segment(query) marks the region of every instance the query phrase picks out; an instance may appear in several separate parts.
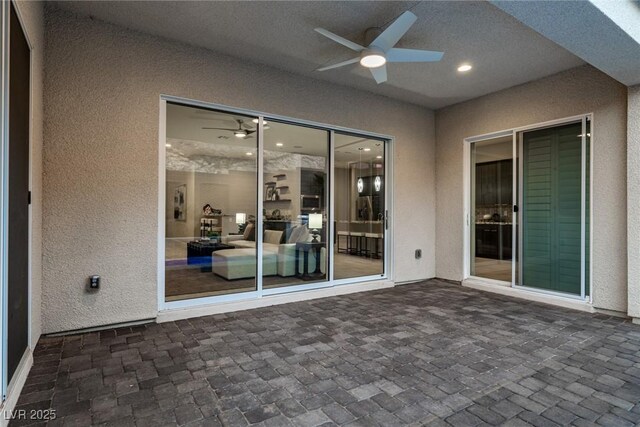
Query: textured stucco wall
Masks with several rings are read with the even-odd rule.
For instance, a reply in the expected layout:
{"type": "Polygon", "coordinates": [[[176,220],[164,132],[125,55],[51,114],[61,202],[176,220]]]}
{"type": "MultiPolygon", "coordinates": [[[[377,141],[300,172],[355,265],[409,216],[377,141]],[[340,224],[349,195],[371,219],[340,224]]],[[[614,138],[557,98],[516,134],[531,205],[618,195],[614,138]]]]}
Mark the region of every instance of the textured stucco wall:
{"type": "Polygon", "coordinates": [[[464,138],[586,113],[594,113],[593,128],[593,253],[593,302],[595,307],[623,311],[627,309],[627,275],[626,244],[627,239],[626,186],[626,87],[590,66],[583,66],[542,79],[436,111],[436,171],[437,205],[436,272],[438,277],[460,281],[463,277],[463,142],[464,138]]]}
{"type": "Polygon", "coordinates": [[[16,4],[32,48],[32,64],[31,85],[32,89],[31,106],[31,180],[32,202],[31,208],[32,220],[31,259],[31,347],[35,347],[41,332],[41,302],[42,266],[42,157],[43,135],[43,106],[44,22],[43,3],[39,2],[19,1],[16,4]]]}
{"type": "Polygon", "coordinates": [[[628,314],[636,318],[640,318],[640,84],[628,89],[627,138],[627,151],[628,161],[627,166],[628,194],[628,264],[628,314]]]}
{"type": "Polygon", "coordinates": [[[47,9],[46,22],[45,140],[44,173],[44,278],[43,299],[44,333],[156,317],[158,143],[159,95],[168,94],[393,135],[395,139],[395,250],[396,282],[415,280],[435,276],[435,142],[433,113],[429,110],[359,91],[293,75],[285,72],[142,34],[52,9],[47,9]],[[89,274],[103,275],[102,289],[93,295],[85,292],[85,282],[89,274]],[[416,261],[412,255],[415,248],[423,248],[423,258],[416,261]]]}

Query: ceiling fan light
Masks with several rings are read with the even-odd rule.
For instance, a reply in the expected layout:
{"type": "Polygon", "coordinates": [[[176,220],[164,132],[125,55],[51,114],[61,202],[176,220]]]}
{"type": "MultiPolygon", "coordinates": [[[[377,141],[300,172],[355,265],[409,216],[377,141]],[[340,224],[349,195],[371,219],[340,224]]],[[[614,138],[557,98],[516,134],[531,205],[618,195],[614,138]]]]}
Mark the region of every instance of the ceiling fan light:
{"type": "Polygon", "coordinates": [[[375,68],[383,66],[386,62],[386,58],[383,51],[377,48],[370,48],[365,50],[361,52],[360,63],[361,65],[367,68],[375,68]]]}
{"type": "Polygon", "coordinates": [[[382,54],[378,53],[370,53],[361,57],[360,62],[361,65],[367,68],[375,68],[383,66],[386,62],[386,58],[382,54]]]}
{"type": "Polygon", "coordinates": [[[234,131],[234,135],[239,138],[243,138],[247,136],[247,135],[246,131],[242,130],[237,130],[239,131],[234,131]]]}

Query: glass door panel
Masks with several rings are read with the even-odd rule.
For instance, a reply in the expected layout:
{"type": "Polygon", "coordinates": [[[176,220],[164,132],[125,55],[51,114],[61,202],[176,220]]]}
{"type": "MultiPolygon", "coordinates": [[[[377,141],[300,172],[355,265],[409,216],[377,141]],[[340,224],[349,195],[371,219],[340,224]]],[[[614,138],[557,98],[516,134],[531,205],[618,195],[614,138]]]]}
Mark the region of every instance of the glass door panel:
{"type": "Polygon", "coordinates": [[[327,281],[329,256],[328,246],[329,146],[329,131],[267,119],[264,132],[264,184],[262,205],[263,235],[263,289],[300,285],[327,281]]]}
{"type": "MultiPolygon", "coordinates": [[[[583,158],[583,123],[577,123],[523,133],[522,140],[522,207],[521,211],[522,225],[521,283],[523,286],[577,295],[582,293],[583,270],[583,245],[587,246],[583,239],[585,225],[583,217],[583,206],[587,205],[586,193],[588,189],[583,180],[586,175],[587,158],[583,158]]],[[[588,155],[585,146],[584,155],[588,155]]]]}
{"type": "Polygon", "coordinates": [[[385,197],[385,141],[376,139],[365,138],[361,136],[336,133],[334,138],[335,182],[334,209],[335,213],[334,258],[334,280],[358,277],[384,275],[386,202],[385,197]]]}
{"type": "Polygon", "coordinates": [[[255,220],[257,212],[257,126],[250,117],[167,103],[166,126],[166,145],[165,274],[165,300],[171,301],[252,291],[256,291],[256,253],[255,220]]]}
{"type": "Polygon", "coordinates": [[[471,262],[470,275],[508,282],[512,282],[512,260],[514,256],[513,243],[513,202],[514,198],[513,183],[513,144],[512,135],[481,141],[471,144],[471,185],[470,258],[471,262]]]}

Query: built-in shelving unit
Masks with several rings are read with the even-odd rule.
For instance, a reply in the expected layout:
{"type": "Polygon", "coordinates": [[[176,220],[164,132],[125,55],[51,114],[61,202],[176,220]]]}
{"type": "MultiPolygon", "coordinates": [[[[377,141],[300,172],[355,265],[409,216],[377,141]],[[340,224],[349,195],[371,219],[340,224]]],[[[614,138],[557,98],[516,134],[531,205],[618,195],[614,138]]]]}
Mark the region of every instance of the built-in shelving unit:
{"type": "MultiPolygon", "coordinates": [[[[289,185],[286,184],[287,175],[283,173],[281,174],[272,175],[275,181],[268,181],[264,183],[268,190],[270,188],[277,193],[278,200],[270,199],[265,199],[264,202],[266,204],[287,203],[291,203],[293,201],[289,198],[281,198],[282,194],[289,195],[289,185]]],[[[265,194],[265,198],[269,194],[269,190],[265,194]]]]}
{"type": "Polygon", "coordinates": [[[209,233],[220,233],[222,230],[222,225],[221,223],[222,215],[213,215],[209,216],[205,216],[201,217],[200,222],[200,238],[209,237],[209,233]]]}
{"type": "Polygon", "coordinates": [[[277,200],[265,200],[264,203],[277,203],[286,202],[290,202],[293,200],[289,199],[281,199],[277,200]]]}

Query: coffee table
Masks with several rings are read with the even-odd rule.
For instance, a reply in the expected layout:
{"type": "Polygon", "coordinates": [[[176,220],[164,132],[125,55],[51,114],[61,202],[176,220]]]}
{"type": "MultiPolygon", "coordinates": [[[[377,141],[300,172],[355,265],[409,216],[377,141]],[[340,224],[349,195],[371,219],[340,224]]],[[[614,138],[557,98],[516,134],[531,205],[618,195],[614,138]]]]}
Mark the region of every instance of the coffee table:
{"type": "Polygon", "coordinates": [[[218,242],[196,241],[187,242],[187,265],[199,265],[201,272],[211,272],[212,270],[211,257],[212,253],[219,250],[234,249],[234,246],[218,242]]]}

